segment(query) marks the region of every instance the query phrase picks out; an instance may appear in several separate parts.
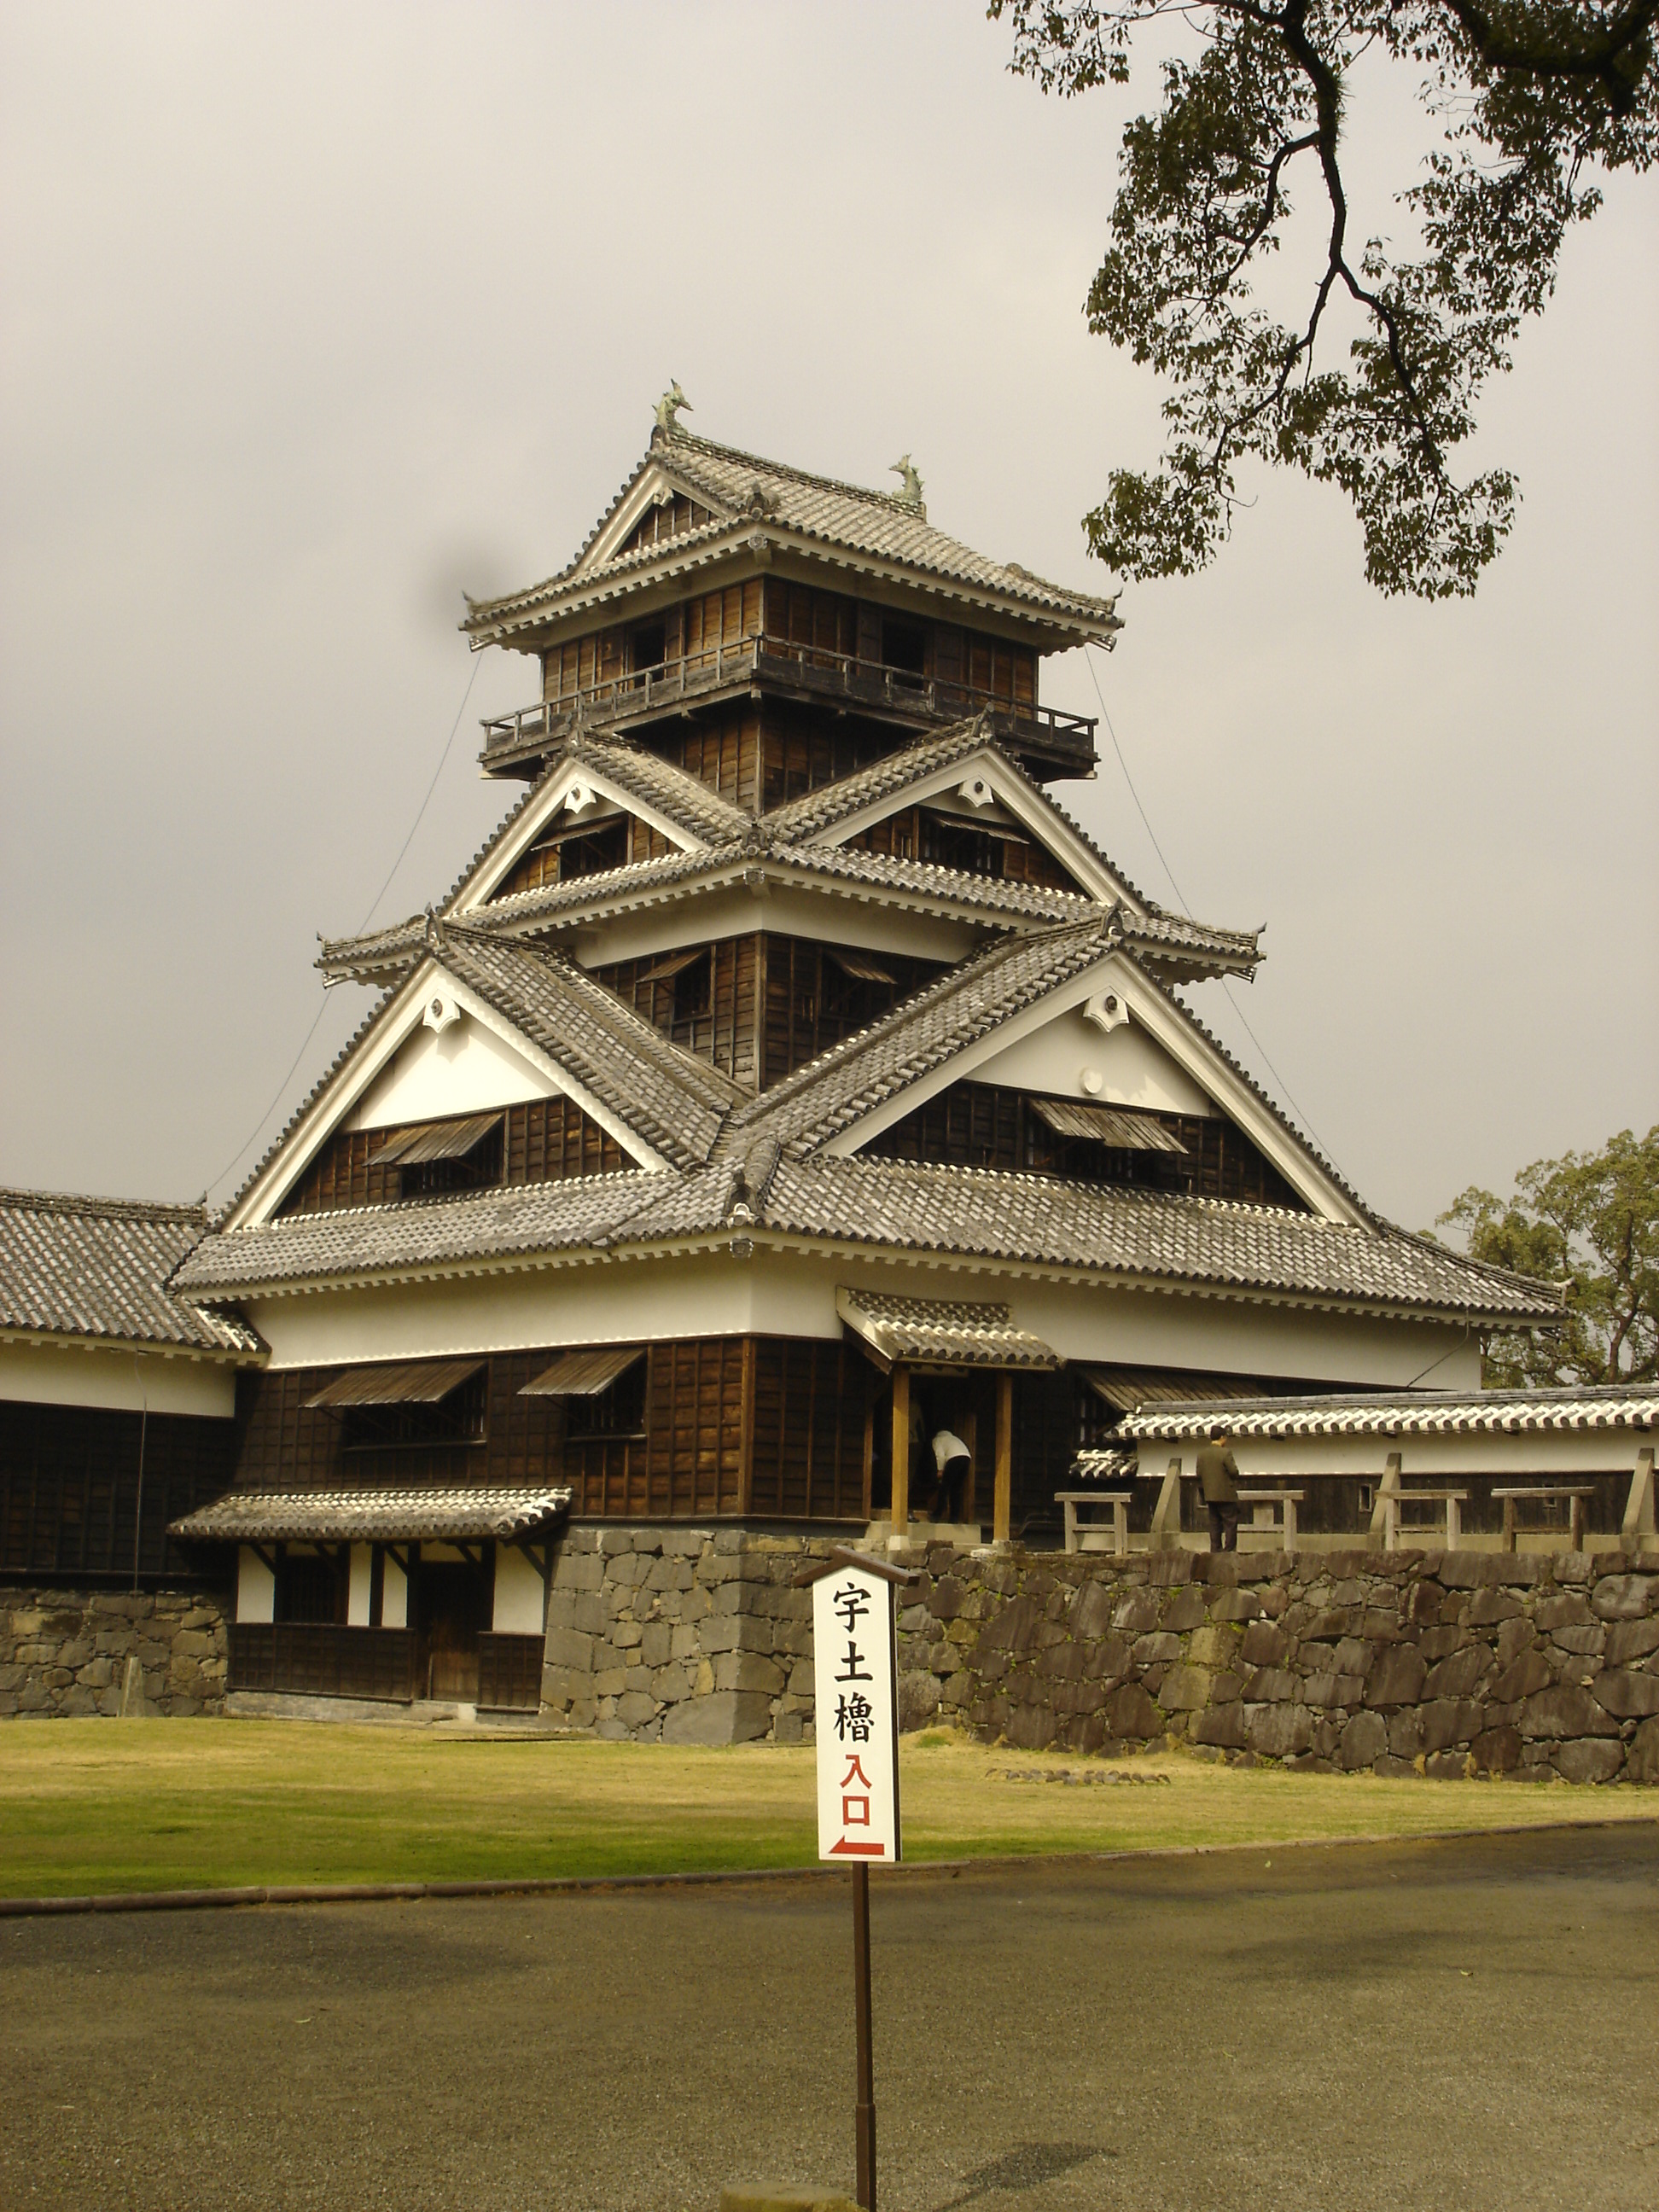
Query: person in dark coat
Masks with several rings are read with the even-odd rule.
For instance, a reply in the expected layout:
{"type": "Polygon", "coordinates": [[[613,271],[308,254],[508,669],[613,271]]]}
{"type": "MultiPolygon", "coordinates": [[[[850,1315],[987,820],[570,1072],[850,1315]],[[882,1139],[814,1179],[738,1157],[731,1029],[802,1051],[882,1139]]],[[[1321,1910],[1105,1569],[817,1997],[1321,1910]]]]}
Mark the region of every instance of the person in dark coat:
{"type": "Polygon", "coordinates": [[[1224,1431],[1216,1433],[1197,1455],[1196,1470],[1208,1512],[1212,1551],[1237,1551],[1239,1509],[1237,1486],[1239,1472],[1230,1435],[1224,1431]]]}

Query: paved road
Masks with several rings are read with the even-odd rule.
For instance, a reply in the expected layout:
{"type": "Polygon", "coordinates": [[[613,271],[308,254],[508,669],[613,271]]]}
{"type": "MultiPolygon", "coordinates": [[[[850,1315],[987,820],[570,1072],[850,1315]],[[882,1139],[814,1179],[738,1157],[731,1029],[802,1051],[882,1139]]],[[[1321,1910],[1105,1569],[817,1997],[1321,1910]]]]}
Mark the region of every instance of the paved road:
{"type": "MultiPolygon", "coordinates": [[[[872,1881],[883,2212],[1302,2208],[1650,2212],[1659,2196],[1659,1827],[1642,1826],[1443,1844],[1345,1848],[947,1875],[911,1873],[872,1881]]],[[[845,1892],[805,1883],[563,1898],[0,1923],[0,2205],[141,2212],[295,2207],[712,2212],[721,2178],[740,2173],[851,2179],[850,1933],[845,1892]]]]}

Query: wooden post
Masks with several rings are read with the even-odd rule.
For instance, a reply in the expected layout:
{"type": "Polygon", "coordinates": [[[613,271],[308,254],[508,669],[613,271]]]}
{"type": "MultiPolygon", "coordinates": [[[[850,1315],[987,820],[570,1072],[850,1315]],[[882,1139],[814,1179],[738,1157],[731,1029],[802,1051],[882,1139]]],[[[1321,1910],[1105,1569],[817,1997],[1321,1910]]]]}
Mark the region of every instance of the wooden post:
{"type": "Polygon", "coordinates": [[[1012,1374],[1004,1370],[997,1377],[995,1455],[994,1502],[994,1541],[1003,1545],[1011,1540],[1012,1498],[1012,1374]]]}
{"type": "Polygon", "coordinates": [[[1640,1551],[1645,1540],[1654,1535],[1656,1524],[1655,1479],[1655,1450],[1645,1447],[1638,1451],[1621,1523],[1621,1541],[1626,1550],[1640,1551]]]}
{"type": "Polygon", "coordinates": [[[1386,1455],[1384,1474],[1375,1494],[1369,1534],[1374,1542],[1380,1538],[1382,1549],[1391,1551],[1397,1547],[1397,1500],[1401,1487],[1401,1455],[1396,1452],[1386,1455]]]}
{"type": "Polygon", "coordinates": [[[856,2062],[855,2127],[856,2142],[856,2203],[866,2212],[876,2212],[876,2120],[873,2096],[872,2014],[867,1864],[857,1863],[852,1868],[855,1992],[856,2062]]]}
{"type": "Polygon", "coordinates": [[[1152,1518],[1151,1548],[1156,1551],[1180,1548],[1182,1457],[1176,1456],[1170,1459],[1152,1518]]]}
{"type": "Polygon", "coordinates": [[[905,1537],[908,1519],[909,1396],[908,1368],[896,1363],[891,1374],[892,1402],[891,1535],[895,1540],[905,1537]]]}

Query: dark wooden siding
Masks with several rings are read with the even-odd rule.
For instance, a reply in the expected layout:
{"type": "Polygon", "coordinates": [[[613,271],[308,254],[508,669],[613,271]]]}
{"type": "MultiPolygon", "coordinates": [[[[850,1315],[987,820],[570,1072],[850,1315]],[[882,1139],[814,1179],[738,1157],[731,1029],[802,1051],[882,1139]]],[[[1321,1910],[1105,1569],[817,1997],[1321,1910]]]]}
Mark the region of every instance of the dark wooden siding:
{"type": "Polygon", "coordinates": [[[626,672],[626,641],[621,629],[611,629],[590,634],[549,651],[543,655],[544,698],[550,701],[570,700],[596,684],[615,681],[626,672]]]}
{"type": "Polygon", "coordinates": [[[900,810],[847,841],[849,848],[927,862],[1000,881],[1019,882],[1076,893],[1083,889],[1078,881],[1046,848],[1031,839],[994,827],[988,828],[921,805],[900,810]]]}
{"type": "Polygon", "coordinates": [[[237,1427],[230,1419],[152,1413],[144,1423],[137,1412],[0,1401],[0,1574],[17,1576],[131,1581],[139,1503],[140,1431],[143,1426],[142,1529],[137,1531],[140,1578],[189,1578],[203,1569],[200,1559],[185,1552],[167,1535],[168,1522],[213,1499],[231,1486],[237,1427]]]}
{"type": "Polygon", "coordinates": [[[722,708],[712,708],[695,722],[642,732],[639,739],[659,756],[698,778],[734,805],[753,812],[759,787],[762,720],[759,710],[746,703],[729,702],[722,708]]]}
{"type": "Polygon", "coordinates": [[[239,1387],[238,1443],[234,1476],[235,1486],[259,1490],[321,1488],[422,1483],[512,1485],[558,1480],[563,1431],[562,1401],[520,1395],[524,1385],[549,1364],[556,1353],[543,1350],[497,1354],[489,1359],[483,1435],[471,1443],[407,1443],[366,1449],[349,1448],[346,1425],[338,1415],[303,1403],[343,1370],[334,1367],[261,1372],[242,1377],[239,1387]]]}
{"type": "Polygon", "coordinates": [[[713,519],[709,509],[684,495],[677,495],[671,500],[651,508],[623,541],[614,557],[653,547],[706,526],[713,519]]]}
{"type": "Polygon", "coordinates": [[[762,807],[768,811],[838,780],[915,741],[916,733],[890,726],[862,723],[855,717],[769,700],[764,708],[759,732],[762,807]]]}
{"type": "Polygon", "coordinates": [[[764,629],[767,638],[789,648],[811,650],[831,665],[831,656],[856,656],[859,649],[858,608],[855,601],[844,596],[769,577],[765,587],[764,629]]]}
{"type": "Polygon", "coordinates": [[[805,939],[767,932],[761,939],[760,962],[765,1006],[759,1079],[763,1090],[869,1024],[940,972],[944,963],[884,952],[874,957],[894,980],[890,985],[854,978],[838,964],[832,947],[805,939]]]}
{"type": "Polygon", "coordinates": [[[711,1061],[738,1082],[751,1086],[756,1079],[755,1014],[757,936],[718,939],[700,951],[698,961],[670,977],[645,981],[669,956],[660,952],[593,969],[592,975],[674,1042],[711,1061]]]}
{"type": "Polygon", "coordinates": [[[750,1510],[754,1515],[781,1518],[855,1520],[866,1516],[865,1442],[872,1374],[868,1362],[856,1348],[846,1343],[761,1337],[755,1343],[750,1510]]]}
{"type": "MultiPolygon", "coordinates": [[[[631,1164],[616,1140],[568,1097],[559,1095],[503,1109],[505,1125],[493,1161],[489,1183],[514,1186],[622,1170],[631,1164]]],[[[400,1171],[381,1168],[370,1156],[398,1133],[394,1127],[338,1132],[325,1146],[277,1211],[283,1216],[396,1203],[401,1194],[400,1171]]]]}
{"type": "Polygon", "coordinates": [[[1073,1180],[1174,1190],[1306,1211],[1305,1203],[1243,1132],[1223,1117],[1152,1113],[1146,1117],[1171,1131],[1186,1148],[1187,1156],[1109,1148],[1082,1141],[1060,1139],[1036,1115],[1024,1094],[999,1086],[963,1082],[951,1085],[872,1139],[862,1149],[868,1156],[1062,1175],[1073,1180]]]}
{"type": "Polygon", "coordinates": [[[673,848],[668,838],[647,823],[630,814],[618,814],[586,824],[573,824],[561,817],[520,859],[489,896],[492,902],[665,855],[673,848]]]}

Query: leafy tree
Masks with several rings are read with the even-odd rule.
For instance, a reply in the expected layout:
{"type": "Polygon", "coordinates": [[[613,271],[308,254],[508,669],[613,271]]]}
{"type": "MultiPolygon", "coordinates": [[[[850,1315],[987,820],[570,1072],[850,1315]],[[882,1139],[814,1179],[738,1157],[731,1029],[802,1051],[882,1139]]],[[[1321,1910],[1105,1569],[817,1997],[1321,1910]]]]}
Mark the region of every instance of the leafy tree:
{"type": "Polygon", "coordinates": [[[1639,1139],[1626,1130],[1595,1153],[1573,1153],[1532,1164],[1517,1175],[1516,1194],[1506,1201],[1480,1188],[1468,1188],[1438,1219],[1438,1224],[1462,1233],[1471,1255],[1565,1287],[1569,1316],[1562,1329],[1535,1337],[1515,1332],[1495,1334],[1487,1346],[1485,1380],[1495,1387],[1571,1385],[1659,1380],[1659,1129],[1658,1124],[1639,1139]]]}
{"type": "Polygon", "coordinates": [[[1540,313],[1553,291],[1565,232],[1600,207],[1599,174],[1648,168],[1659,143],[1654,0],[989,0],[989,14],[1012,22],[1015,71],[1066,97],[1128,79],[1134,36],[1146,31],[1178,50],[1162,64],[1163,106],[1125,128],[1109,247],[1086,299],[1089,325],[1170,380],[1165,449],[1155,474],[1116,470],[1085,525],[1093,552],[1131,578],[1191,573],[1207,564],[1231,532],[1238,463],[1252,456],[1341,486],[1363,526],[1367,577],[1386,593],[1469,594],[1512,526],[1518,490],[1501,466],[1458,482],[1449,457],[1475,427],[1475,407],[1487,378],[1510,367],[1510,346],[1523,317],[1540,313]],[[1398,64],[1416,73],[1428,142],[1419,175],[1393,195],[1407,243],[1356,228],[1343,167],[1346,104],[1360,63],[1398,64]],[[1291,192],[1308,179],[1320,241],[1296,319],[1282,323],[1255,302],[1254,288],[1292,232],[1291,192]]]}

